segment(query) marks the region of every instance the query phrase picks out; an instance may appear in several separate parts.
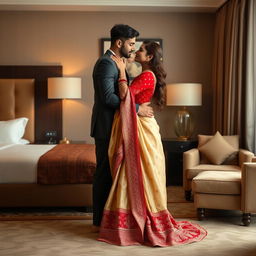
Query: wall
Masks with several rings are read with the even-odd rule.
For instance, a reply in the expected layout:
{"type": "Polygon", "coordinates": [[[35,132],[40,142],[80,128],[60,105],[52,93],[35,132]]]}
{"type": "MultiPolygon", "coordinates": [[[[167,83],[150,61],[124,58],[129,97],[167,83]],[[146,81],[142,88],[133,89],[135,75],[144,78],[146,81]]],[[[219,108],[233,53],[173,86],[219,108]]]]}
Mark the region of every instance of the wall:
{"type": "MultiPolygon", "coordinates": [[[[211,70],[215,14],[193,13],[147,13],[83,12],[0,12],[0,65],[27,65],[62,64],[64,76],[77,76],[82,77],[82,100],[67,100],[63,103],[64,109],[63,120],[63,135],[74,140],[85,140],[89,142],[93,142],[89,135],[90,131],[90,121],[93,98],[92,72],[94,63],[101,53],[100,38],[109,37],[109,30],[114,24],[121,23],[129,24],[141,32],[141,38],[163,38],[164,64],[167,74],[167,83],[178,82],[201,82],[203,86],[203,106],[190,108],[195,118],[196,126],[195,133],[210,133],[212,121],[212,101],[211,70]]],[[[155,115],[160,127],[162,137],[174,137],[173,120],[177,107],[166,107],[162,112],[156,111],[155,115]]]]}

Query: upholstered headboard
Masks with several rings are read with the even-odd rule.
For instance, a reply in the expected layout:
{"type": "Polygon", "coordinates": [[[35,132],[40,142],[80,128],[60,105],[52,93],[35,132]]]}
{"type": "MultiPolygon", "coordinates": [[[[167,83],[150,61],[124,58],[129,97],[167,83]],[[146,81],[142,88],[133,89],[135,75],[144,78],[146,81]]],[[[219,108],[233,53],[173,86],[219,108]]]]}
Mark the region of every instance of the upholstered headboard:
{"type": "Polygon", "coordinates": [[[34,79],[0,79],[0,120],[9,120],[21,117],[27,117],[29,120],[26,127],[24,138],[30,141],[30,142],[34,142],[35,138],[35,117],[34,119],[35,111],[34,88],[34,79]]]}
{"type": "MultiPolygon", "coordinates": [[[[34,114],[34,131],[35,143],[46,143],[50,139],[45,136],[47,131],[56,131],[57,135],[55,139],[58,141],[62,138],[62,101],[59,99],[47,99],[47,81],[48,77],[62,77],[62,66],[58,65],[32,66],[8,66],[0,66],[0,78],[3,79],[22,79],[34,79],[34,105],[35,103],[34,114]]],[[[23,107],[23,99],[27,98],[26,100],[32,99],[27,95],[26,97],[26,92],[15,86],[16,89],[10,89],[11,95],[16,95],[15,108],[18,112],[17,111],[15,115],[12,110],[8,115],[4,114],[3,118],[0,119],[7,119],[12,116],[19,117],[24,114],[21,113],[21,109],[18,104],[20,97],[16,98],[20,93],[21,99],[21,104],[23,107]]],[[[0,91],[0,94],[3,98],[0,99],[0,101],[4,100],[6,103],[7,99],[0,91]]],[[[14,98],[14,96],[10,96],[10,100],[14,98]]],[[[0,105],[5,107],[5,103],[2,105],[0,105]]],[[[31,121],[30,125],[33,126],[31,121]]],[[[0,109],[0,114],[2,111],[0,109]]],[[[13,105],[11,108],[13,109],[13,105]]]]}

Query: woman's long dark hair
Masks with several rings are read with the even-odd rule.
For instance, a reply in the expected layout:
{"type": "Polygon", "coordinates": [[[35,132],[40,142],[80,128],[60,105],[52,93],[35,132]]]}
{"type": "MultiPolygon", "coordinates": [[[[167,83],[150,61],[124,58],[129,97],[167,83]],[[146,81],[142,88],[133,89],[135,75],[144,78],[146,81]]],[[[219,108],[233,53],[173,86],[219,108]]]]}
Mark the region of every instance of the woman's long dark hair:
{"type": "Polygon", "coordinates": [[[156,77],[157,81],[156,82],[156,87],[154,93],[153,98],[157,106],[161,108],[164,106],[165,102],[165,94],[166,84],[165,80],[166,76],[166,73],[163,67],[163,59],[162,49],[160,45],[154,41],[144,41],[143,43],[147,52],[147,55],[152,55],[153,57],[149,63],[151,69],[154,73],[156,77]]]}

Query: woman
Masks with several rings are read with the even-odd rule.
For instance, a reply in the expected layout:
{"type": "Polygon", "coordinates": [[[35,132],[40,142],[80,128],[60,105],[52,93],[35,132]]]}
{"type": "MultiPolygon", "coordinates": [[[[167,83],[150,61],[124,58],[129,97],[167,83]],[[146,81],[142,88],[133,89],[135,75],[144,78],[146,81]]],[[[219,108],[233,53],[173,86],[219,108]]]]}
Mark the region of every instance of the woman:
{"type": "Polygon", "coordinates": [[[158,126],[156,122],[155,118],[147,118],[138,116],[135,111],[135,104],[141,104],[149,102],[153,99],[160,108],[164,104],[165,74],[162,64],[162,52],[160,46],[156,42],[145,41],[136,53],[135,61],[139,62],[142,66],[142,73],[134,79],[130,87],[128,87],[125,70],[125,60],[116,57],[112,57],[120,71],[119,78],[119,93],[122,100],[120,108],[120,112],[116,113],[113,124],[109,152],[110,163],[113,181],[113,184],[105,207],[99,235],[99,240],[118,245],[126,245],[145,244],[153,246],[166,246],[180,244],[184,244],[199,241],[205,237],[207,232],[198,225],[185,221],[176,222],[167,209],[167,197],[165,183],[165,162],[162,144],[158,126]]]}

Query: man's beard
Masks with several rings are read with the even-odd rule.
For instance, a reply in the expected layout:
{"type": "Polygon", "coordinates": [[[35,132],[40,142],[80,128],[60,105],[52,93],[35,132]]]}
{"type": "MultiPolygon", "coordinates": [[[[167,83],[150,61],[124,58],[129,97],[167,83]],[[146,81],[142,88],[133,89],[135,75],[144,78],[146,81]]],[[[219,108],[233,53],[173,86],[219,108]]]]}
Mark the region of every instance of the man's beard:
{"type": "Polygon", "coordinates": [[[126,49],[122,46],[120,50],[122,57],[129,58],[130,58],[132,53],[134,52],[132,51],[128,52],[124,50],[126,49]]]}

